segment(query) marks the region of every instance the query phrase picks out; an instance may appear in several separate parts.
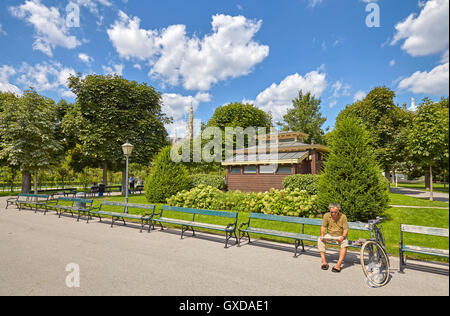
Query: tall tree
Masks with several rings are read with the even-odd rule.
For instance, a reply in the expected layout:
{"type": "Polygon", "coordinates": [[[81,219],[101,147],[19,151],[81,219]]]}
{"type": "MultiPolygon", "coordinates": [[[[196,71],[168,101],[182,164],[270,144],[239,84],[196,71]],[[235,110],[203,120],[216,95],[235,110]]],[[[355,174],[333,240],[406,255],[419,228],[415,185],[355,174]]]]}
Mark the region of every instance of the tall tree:
{"type": "Polygon", "coordinates": [[[370,137],[370,144],[375,150],[376,158],[385,172],[386,177],[389,181],[390,172],[397,166],[404,161],[406,154],[404,151],[406,146],[405,131],[409,126],[411,122],[412,116],[407,110],[395,105],[393,100],[396,94],[393,91],[385,87],[377,87],[369,92],[365,99],[348,106],[338,114],[337,122],[352,116],[360,119],[369,133],[370,137]]]}
{"type": "Polygon", "coordinates": [[[54,101],[51,99],[41,96],[33,90],[27,90],[22,97],[18,98],[7,97],[7,102],[2,103],[0,114],[0,131],[1,137],[0,156],[7,161],[9,165],[20,169],[22,173],[22,192],[27,193],[31,191],[31,174],[35,173],[35,192],[37,189],[36,185],[37,181],[36,177],[38,170],[47,168],[57,163],[62,156],[62,147],[56,134],[57,120],[54,101]]]}
{"type": "Polygon", "coordinates": [[[411,157],[421,166],[429,169],[430,179],[430,200],[433,200],[433,167],[440,165],[445,160],[448,165],[449,153],[449,109],[445,102],[440,102],[434,103],[426,97],[419,106],[416,114],[413,120],[411,131],[408,138],[408,149],[411,153],[411,157]]]}
{"type": "Polygon", "coordinates": [[[324,171],[319,180],[318,196],[321,209],[326,212],[329,203],[339,203],[343,212],[353,221],[359,220],[366,221],[382,214],[388,206],[389,199],[387,182],[381,174],[381,170],[376,162],[374,150],[370,144],[370,136],[360,120],[354,117],[350,117],[337,122],[335,128],[328,136],[330,153],[325,163],[324,171]]]}
{"type": "MultiPolygon", "coordinates": [[[[162,111],[162,101],[161,94],[152,87],[144,83],[140,84],[134,81],[129,81],[117,75],[111,76],[90,75],[83,78],[79,75],[69,77],[69,87],[77,97],[77,101],[74,110],[68,114],[63,124],[67,130],[75,130],[83,153],[91,161],[99,163],[103,170],[103,183],[107,184],[107,168],[122,169],[124,174],[125,162],[121,146],[127,140],[135,146],[132,156],[132,161],[143,164],[149,164],[154,154],[167,144],[167,132],[163,124],[171,122],[162,111]]],[[[128,186],[123,182],[123,190],[128,186]]]]}
{"type": "Polygon", "coordinates": [[[286,115],[283,116],[284,122],[276,123],[282,126],[282,131],[287,131],[289,130],[303,132],[309,134],[309,136],[305,141],[310,144],[314,140],[315,143],[324,144],[326,143],[325,135],[322,127],[326,120],[320,112],[320,106],[321,100],[316,98],[309,93],[303,94],[302,90],[300,90],[297,97],[292,102],[293,108],[289,109],[286,115]]]}

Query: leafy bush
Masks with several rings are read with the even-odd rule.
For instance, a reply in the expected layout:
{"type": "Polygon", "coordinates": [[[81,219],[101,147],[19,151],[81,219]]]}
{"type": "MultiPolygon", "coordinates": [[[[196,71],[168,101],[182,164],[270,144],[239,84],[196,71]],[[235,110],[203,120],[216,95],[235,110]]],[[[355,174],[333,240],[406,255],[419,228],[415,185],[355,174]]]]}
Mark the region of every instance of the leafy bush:
{"type": "Polygon", "coordinates": [[[376,164],[376,159],[373,148],[370,145],[370,140],[368,132],[363,128],[360,121],[354,118],[349,118],[338,121],[330,139],[330,147],[331,151],[325,163],[324,173],[320,176],[319,185],[319,204],[322,211],[327,211],[328,203],[339,203],[341,206],[341,211],[346,214],[350,221],[366,221],[381,215],[387,209],[389,200],[388,191],[388,185],[381,173],[380,167],[376,164]]]}
{"type": "Polygon", "coordinates": [[[165,202],[167,198],[179,192],[190,188],[190,183],[187,169],[180,163],[176,163],[172,161],[170,155],[171,147],[169,146],[162,149],[155,159],[149,175],[146,181],[145,190],[147,201],[152,203],[165,202]]]}
{"type": "Polygon", "coordinates": [[[278,190],[272,189],[268,192],[262,193],[243,193],[239,191],[232,191],[224,192],[218,189],[201,184],[189,191],[183,191],[167,199],[167,204],[175,206],[193,208],[220,210],[229,210],[241,212],[254,212],[268,214],[307,217],[315,216],[317,213],[317,196],[311,196],[305,190],[293,189],[278,190]]]}
{"type": "Polygon", "coordinates": [[[224,178],[221,176],[209,174],[196,174],[190,176],[191,185],[191,189],[192,188],[196,187],[202,184],[222,190],[226,189],[226,184],[224,178]]]}
{"type": "Polygon", "coordinates": [[[284,178],[283,182],[283,186],[286,190],[288,188],[293,189],[297,188],[300,190],[306,190],[308,194],[313,195],[317,195],[318,191],[318,185],[319,175],[307,174],[295,174],[297,175],[292,175],[285,178],[284,178]]]}

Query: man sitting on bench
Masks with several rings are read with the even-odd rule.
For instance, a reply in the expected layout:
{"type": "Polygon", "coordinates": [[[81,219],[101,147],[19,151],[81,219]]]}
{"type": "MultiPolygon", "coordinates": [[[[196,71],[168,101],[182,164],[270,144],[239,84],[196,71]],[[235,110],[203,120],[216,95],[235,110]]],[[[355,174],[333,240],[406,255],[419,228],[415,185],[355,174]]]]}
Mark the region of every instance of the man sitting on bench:
{"type": "Polygon", "coordinates": [[[346,215],[340,213],[340,205],[331,203],[329,207],[330,212],[324,215],[322,224],[321,229],[321,234],[318,240],[318,249],[319,249],[322,261],[322,266],[320,267],[324,270],[328,270],[329,267],[326,260],[326,243],[333,241],[337,242],[341,246],[340,252],[339,259],[335,267],[331,268],[333,272],[341,272],[341,265],[346,255],[349,244],[347,238],[348,233],[349,229],[346,215]]]}

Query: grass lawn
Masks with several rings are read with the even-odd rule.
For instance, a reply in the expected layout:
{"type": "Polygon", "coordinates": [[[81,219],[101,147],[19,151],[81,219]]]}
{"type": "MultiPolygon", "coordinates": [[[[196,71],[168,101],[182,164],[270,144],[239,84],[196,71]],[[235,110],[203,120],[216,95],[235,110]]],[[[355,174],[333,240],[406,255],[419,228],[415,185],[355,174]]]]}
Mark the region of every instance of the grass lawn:
{"type": "MultiPolygon", "coordinates": [[[[429,190],[425,188],[425,183],[398,183],[398,187],[409,188],[417,189],[420,190],[425,191],[429,191],[429,190]]],[[[443,192],[445,193],[449,193],[449,183],[445,184],[445,188],[444,189],[444,184],[440,183],[433,183],[433,191],[443,192]]]]}
{"type": "MultiPolygon", "coordinates": [[[[393,208],[389,208],[386,212],[387,221],[383,223],[384,234],[388,253],[394,256],[398,256],[398,251],[400,236],[400,224],[407,224],[445,228],[449,228],[449,209],[393,208]]],[[[404,239],[406,244],[436,248],[449,249],[449,242],[448,238],[435,237],[413,234],[404,234],[404,239]]],[[[391,194],[391,204],[396,205],[437,206],[444,206],[449,207],[447,203],[433,201],[433,202],[412,197],[404,196],[397,194],[391,194]]],[[[284,223],[276,223],[265,221],[252,221],[254,225],[263,228],[286,231],[299,232],[299,225],[284,223]]],[[[203,221],[213,224],[224,225],[228,225],[231,220],[211,217],[203,218],[197,215],[196,220],[203,221]]],[[[355,240],[359,238],[364,238],[368,239],[370,236],[367,232],[355,231],[350,231],[348,236],[350,240],[355,240]]],[[[129,197],[129,203],[137,203],[150,204],[146,200],[144,195],[134,195],[129,197]]],[[[254,237],[270,240],[294,244],[292,240],[275,237],[258,235],[254,237]]],[[[305,234],[320,236],[320,227],[305,226],[305,234]]],[[[179,214],[174,212],[166,212],[165,216],[189,220],[193,218],[189,215],[179,214]]],[[[408,254],[409,257],[444,261],[448,262],[448,259],[411,254],[408,254]]],[[[241,212],[238,217],[238,228],[240,224],[248,221],[249,213],[241,212]]],[[[113,197],[103,197],[104,200],[117,201],[124,202],[124,197],[118,196],[113,197]]],[[[96,199],[93,206],[99,206],[101,199],[96,199]]],[[[130,213],[139,214],[139,210],[130,209],[130,213]]],[[[121,211],[120,209],[108,208],[104,208],[111,211],[121,211]]],[[[162,204],[156,204],[158,210],[162,204]]]]}
{"type": "Polygon", "coordinates": [[[415,206],[436,207],[449,207],[449,204],[444,202],[438,201],[430,201],[427,199],[418,198],[414,197],[408,196],[401,194],[390,193],[390,205],[396,205],[415,206]]]}

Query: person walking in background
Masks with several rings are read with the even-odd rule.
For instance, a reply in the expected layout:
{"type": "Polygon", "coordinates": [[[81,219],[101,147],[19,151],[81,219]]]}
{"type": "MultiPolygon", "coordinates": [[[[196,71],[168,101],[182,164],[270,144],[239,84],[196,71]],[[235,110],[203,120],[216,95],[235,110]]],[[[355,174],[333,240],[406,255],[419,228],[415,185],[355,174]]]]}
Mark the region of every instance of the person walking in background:
{"type": "Polygon", "coordinates": [[[136,179],[135,179],[134,175],[132,175],[129,180],[130,190],[132,192],[134,192],[135,188],[135,183],[136,179]]]}

